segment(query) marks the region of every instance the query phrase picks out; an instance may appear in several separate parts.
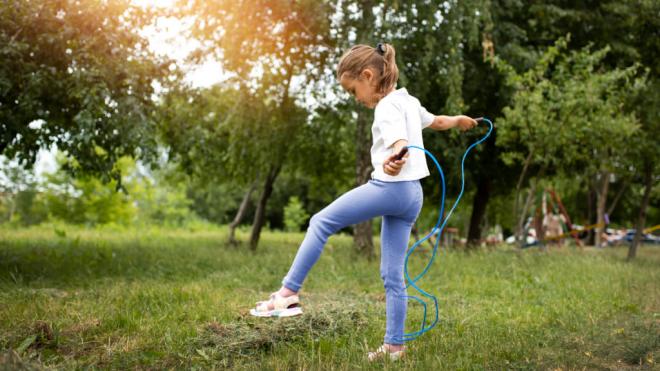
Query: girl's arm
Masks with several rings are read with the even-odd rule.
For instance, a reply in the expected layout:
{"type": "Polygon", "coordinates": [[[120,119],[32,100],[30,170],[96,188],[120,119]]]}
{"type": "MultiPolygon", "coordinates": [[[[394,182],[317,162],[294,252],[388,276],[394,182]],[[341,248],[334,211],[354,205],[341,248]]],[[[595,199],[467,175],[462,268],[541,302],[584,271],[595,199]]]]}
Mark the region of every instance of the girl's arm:
{"type": "Polygon", "coordinates": [[[427,127],[434,130],[441,131],[450,129],[456,127],[463,131],[465,131],[474,127],[477,126],[477,122],[473,119],[465,115],[451,116],[440,115],[435,117],[432,123],[427,127]]]}

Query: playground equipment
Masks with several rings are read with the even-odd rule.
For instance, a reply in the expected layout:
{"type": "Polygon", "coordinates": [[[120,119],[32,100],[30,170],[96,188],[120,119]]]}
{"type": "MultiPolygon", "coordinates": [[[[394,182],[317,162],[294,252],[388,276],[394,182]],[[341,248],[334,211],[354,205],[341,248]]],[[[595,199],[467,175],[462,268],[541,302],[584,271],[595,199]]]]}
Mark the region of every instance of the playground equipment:
{"type": "Polygon", "coordinates": [[[524,239],[529,233],[532,225],[535,233],[535,242],[530,244],[526,242],[522,247],[527,247],[538,244],[544,245],[547,242],[555,242],[560,245],[563,238],[570,236],[575,240],[576,245],[583,246],[582,242],[578,236],[579,230],[575,228],[567,211],[561,199],[555,190],[551,188],[546,188],[538,193],[536,199],[536,207],[531,221],[525,225],[523,232],[524,239]]]}
{"type": "MultiPolygon", "coordinates": [[[[525,224],[523,235],[526,238],[530,233],[533,237],[533,241],[527,241],[522,247],[527,247],[549,243],[556,243],[561,246],[561,241],[569,236],[574,239],[577,246],[581,247],[585,245],[580,238],[580,234],[595,229],[606,228],[609,223],[609,216],[605,214],[604,222],[583,226],[574,225],[559,196],[555,190],[551,188],[547,188],[538,193],[535,211],[530,221],[525,224]]],[[[659,243],[660,239],[650,234],[653,232],[660,229],[660,225],[656,225],[643,230],[643,238],[645,242],[654,244],[659,243]]],[[[629,243],[632,238],[632,233],[628,231],[623,239],[629,243]]],[[[612,233],[607,228],[605,233],[612,233]]],[[[615,241],[621,242],[619,238],[615,241]]]]}

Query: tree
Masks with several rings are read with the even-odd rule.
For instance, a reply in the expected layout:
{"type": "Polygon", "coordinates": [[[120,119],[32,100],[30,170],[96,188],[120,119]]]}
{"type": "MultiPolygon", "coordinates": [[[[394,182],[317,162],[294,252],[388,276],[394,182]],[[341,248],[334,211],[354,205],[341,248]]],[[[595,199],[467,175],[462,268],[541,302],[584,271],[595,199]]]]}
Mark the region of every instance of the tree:
{"type": "MultiPolygon", "coordinates": [[[[646,98],[627,105],[627,109],[632,110],[639,121],[641,135],[629,138],[630,148],[641,149],[648,148],[645,156],[633,155],[633,151],[627,151],[626,169],[632,166],[631,176],[626,170],[623,175],[617,171],[618,188],[631,187],[644,183],[645,176],[634,176],[635,173],[643,173],[643,159],[657,157],[657,146],[653,140],[648,141],[644,139],[658,137],[657,113],[652,109],[660,105],[660,96],[657,92],[659,69],[656,56],[660,53],[660,19],[656,16],[660,10],[660,3],[652,0],[609,0],[605,1],[585,0],[568,2],[562,1],[538,1],[524,2],[505,0],[491,1],[487,13],[492,18],[494,47],[500,56],[520,72],[531,67],[542,49],[551,45],[556,39],[570,33],[571,39],[568,49],[578,50],[590,44],[597,49],[609,47],[610,51],[601,64],[601,68],[624,68],[638,62],[642,67],[638,73],[648,73],[648,82],[638,96],[646,98]]],[[[597,215],[592,211],[597,203],[588,196],[590,207],[578,209],[589,214],[597,215]]],[[[585,194],[596,194],[595,181],[585,181],[589,191],[585,194]]],[[[633,196],[634,192],[624,192],[622,201],[633,196]]],[[[507,96],[505,89],[498,94],[507,96]]],[[[637,197],[637,203],[644,197],[637,197]]]]}
{"type": "MultiPolygon", "coordinates": [[[[53,173],[45,174],[45,188],[44,193],[48,210],[49,217],[69,223],[76,224],[97,225],[111,223],[129,225],[136,221],[137,209],[133,202],[131,195],[116,191],[116,184],[114,180],[104,183],[98,179],[90,176],[81,176],[73,177],[68,171],[62,171],[63,165],[70,162],[63,153],[57,155],[58,170],[53,173]]],[[[122,173],[129,173],[135,164],[127,158],[118,159],[117,166],[122,173]]],[[[128,189],[132,188],[131,184],[127,184],[128,189]]]]}
{"type": "MultiPolygon", "coordinates": [[[[548,49],[534,68],[520,75],[503,62],[499,62],[509,75],[509,82],[516,90],[511,105],[504,110],[504,118],[499,120],[500,130],[499,145],[509,149],[504,156],[508,162],[524,162],[523,171],[520,176],[519,185],[526,176],[541,176],[561,172],[569,172],[575,168],[580,168],[582,174],[600,174],[604,194],[608,183],[612,165],[619,154],[625,153],[626,141],[638,127],[638,121],[634,114],[621,109],[627,98],[627,93],[643,86],[643,80],[633,79],[639,67],[633,66],[623,69],[603,70],[599,67],[608,52],[608,48],[593,52],[588,48],[564,54],[568,41],[560,39],[555,46],[548,49]],[[518,143],[522,149],[515,148],[518,143]]],[[[599,209],[599,222],[603,221],[604,207],[599,209]]],[[[519,219],[524,220],[526,213],[523,208],[519,219]]],[[[516,235],[521,238],[521,221],[516,235]]],[[[598,202],[604,205],[604,195],[598,202]]]]}
{"type": "Polygon", "coordinates": [[[309,217],[309,216],[304,209],[302,204],[299,199],[295,195],[289,199],[288,205],[284,209],[285,226],[287,231],[291,232],[295,232],[299,231],[300,227],[309,217]]]}
{"type": "Polygon", "coordinates": [[[72,1],[22,0],[0,3],[0,126],[0,153],[30,166],[34,163],[39,148],[49,148],[53,144],[76,160],[77,167],[68,166],[70,172],[98,176],[105,181],[115,179],[117,187],[121,187],[121,174],[114,165],[120,157],[127,155],[151,160],[155,153],[153,110],[155,106],[151,98],[155,92],[153,82],[165,80],[168,64],[159,60],[147,50],[147,42],[137,32],[151,21],[151,14],[130,4],[129,0],[109,1],[72,1]]]}
{"type": "Polygon", "coordinates": [[[643,194],[640,201],[635,224],[636,233],[628,252],[628,260],[634,259],[646,223],[648,210],[653,190],[658,183],[658,174],[660,174],[660,165],[657,160],[660,156],[660,147],[655,140],[660,134],[660,123],[657,119],[660,115],[660,83],[658,67],[656,65],[655,70],[651,72],[647,86],[639,92],[638,96],[633,99],[634,104],[639,108],[641,127],[641,135],[636,136],[629,142],[629,148],[631,153],[630,162],[637,178],[641,178],[640,182],[643,186],[643,194]]]}
{"type": "Polygon", "coordinates": [[[4,215],[0,216],[0,220],[4,219],[9,223],[13,222],[16,215],[20,216],[21,221],[25,222],[31,219],[29,214],[34,198],[36,195],[37,181],[32,173],[24,168],[19,164],[8,161],[4,157],[0,157],[0,198],[6,209],[4,215]]]}
{"type": "MultiPolygon", "coordinates": [[[[267,202],[273,191],[275,181],[289,159],[296,154],[295,149],[308,116],[295,100],[307,83],[312,85],[320,73],[328,51],[322,47],[329,20],[325,17],[324,4],[312,1],[294,2],[279,0],[259,1],[221,1],[217,2],[195,1],[185,2],[185,12],[197,19],[190,35],[204,42],[201,50],[197,53],[198,59],[211,55],[216,56],[227,70],[235,74],[236,78],[227,84],[236,86],[242,100],[238,103],[253,110],[263,108],[261,120],[250,121],[247,125],[234,126],[234,136],[230,142],[248,156],[235,156],[230,149],[227,159],[238,164],[244,169],[250,168],[252,174],[258,174],[263,184],[255,213],[250,243],[251,249],[256,249],[264,220],[267,202]]],[[[254,182],[255,176],[248,182],[254,182]]]]}

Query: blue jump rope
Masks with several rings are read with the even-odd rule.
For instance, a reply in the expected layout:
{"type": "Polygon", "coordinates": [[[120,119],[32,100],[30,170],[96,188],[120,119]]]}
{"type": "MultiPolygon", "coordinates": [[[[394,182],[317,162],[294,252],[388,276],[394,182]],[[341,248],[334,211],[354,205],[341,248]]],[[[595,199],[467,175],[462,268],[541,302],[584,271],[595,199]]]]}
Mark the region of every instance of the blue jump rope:
{"type": "MultiPolygon", "coordinates": [[[[443,222],[442,218],[444,210],[446,188],[444,174],[439,163],[433,154],[424,148],[416,146],[408,146],[404,148],[412,148],[424,151],[433,161],[440,174],[442,189],[442,193],[439,216],[436,224],[429,234],[415,243],[408,251],[405,259],[404,270],[405,277],[408,282],[405,288],[412,287],[425,297],[433,300],[435,308],[435,319],[430,325],[426,326],[427,320],[427,305],[423,300],[415,296],[406,296],[406,297],[417,301],[424,307],[422,325],[420,330],[409,333],[403,334],[403,341],[410,341],[415,339],[434,328],[438,321],[439,315],[438,301],[436,297],[417,286],[416,282],[420,280],[427,272],[434,260],[442,233],[449,218],[458,204],[463,194],[465,186],[464,171],[465,160],[469,152],[477,145],[485,141],[490,135],[493,129],[493,124],[488,118],[477,118],[476,121],[484,121],[489,124],[489,130],[483,137],[470,145],[464,153],[461,162],[461,188],[458,196],[443,222]],[[437,236],[432,255],[423,271],[411,279],[408,272],[408,261],[411,255],[419,245],[437,233],[437,236]]],[[[403,156],[405,152],[399,155],[403,156]]]]}

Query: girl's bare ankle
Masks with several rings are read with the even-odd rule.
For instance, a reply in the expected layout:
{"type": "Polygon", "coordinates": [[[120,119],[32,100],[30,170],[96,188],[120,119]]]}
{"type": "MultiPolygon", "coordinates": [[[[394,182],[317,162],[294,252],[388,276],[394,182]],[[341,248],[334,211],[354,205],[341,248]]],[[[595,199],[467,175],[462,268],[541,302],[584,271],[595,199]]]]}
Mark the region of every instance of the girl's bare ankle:
{"type": "Polygon", "coordinates": [[[288,297],[297,294],[297,292],[295,292],[283,286],[282,286],[278,292],[282,297],[288,297]]]}
{"type": "Polygon", "coordinates": [[[390,352],[396,352],[400,351],[404,349],[404,347],[403,345],[389,344],[384,344],[385,348],[390,352]]]}

